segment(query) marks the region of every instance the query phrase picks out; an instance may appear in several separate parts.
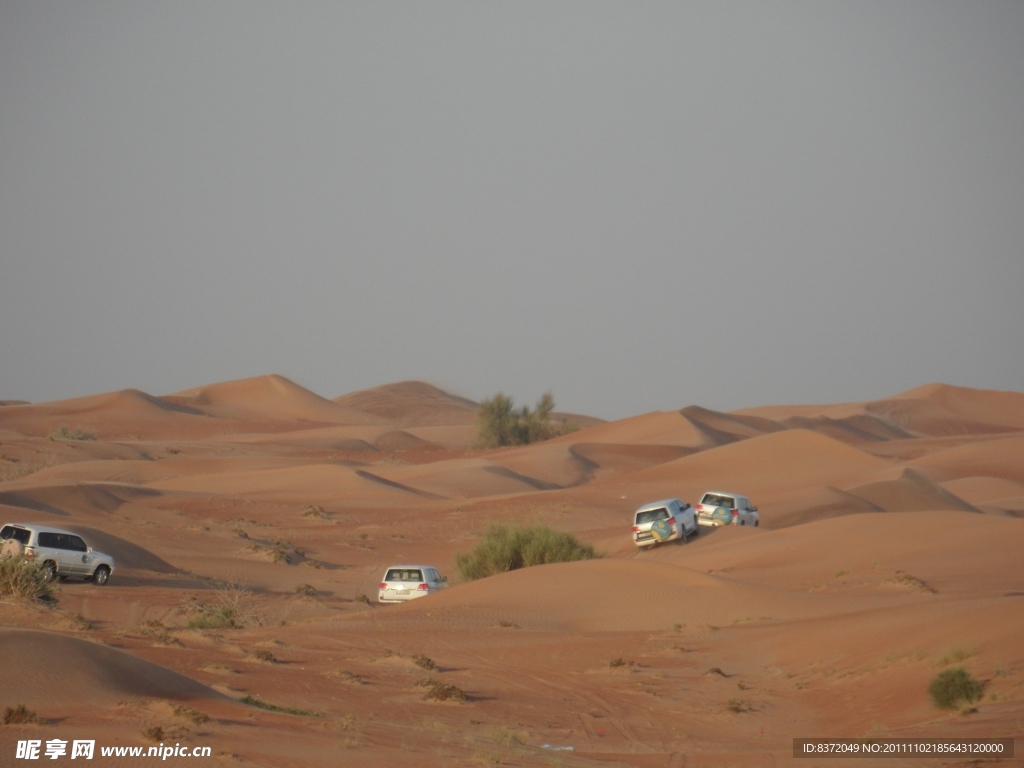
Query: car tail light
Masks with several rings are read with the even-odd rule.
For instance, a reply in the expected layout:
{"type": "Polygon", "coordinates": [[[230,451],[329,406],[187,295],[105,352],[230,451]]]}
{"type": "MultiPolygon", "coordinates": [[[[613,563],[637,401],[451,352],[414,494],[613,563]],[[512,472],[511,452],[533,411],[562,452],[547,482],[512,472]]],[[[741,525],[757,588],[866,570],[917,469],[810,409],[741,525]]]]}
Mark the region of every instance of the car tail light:
{"type": "Polygon", "coordinates": [[[640,532],[640,527],[638,526],[633,526],[632,531],[633,532],[635,533],[640,532]]]}
{"type": "Polygon", "coordinates": [[[417,589],[420,591],[429,591],[429,585],[426,583],[422,583],[418,585],[417,589]]]}
{"type": "Polygon", "coordinates": [[[737,509],[733,509],[729,511],[731,511],[731,515],[734,517],[738,517],[738,511],[737,509]]]}
{"type": "Polygon", "coordinates": [[[25,559],[30,560],[34,558],[35,553],[34,549],[30,548],[26,548],[25,553],[25,559]]]}
{"type": "Polygon", "coordinates": [[[698,503],[696,507],[698,510],[703,511],[704,509],[704,507],[702,503],[698,503]]]}
{"type": "Polygon", "coordinates": [[[379,589],[383,590],[388,588],[388,584],[385,582],[381,582],[379,586],[379,589]]]}

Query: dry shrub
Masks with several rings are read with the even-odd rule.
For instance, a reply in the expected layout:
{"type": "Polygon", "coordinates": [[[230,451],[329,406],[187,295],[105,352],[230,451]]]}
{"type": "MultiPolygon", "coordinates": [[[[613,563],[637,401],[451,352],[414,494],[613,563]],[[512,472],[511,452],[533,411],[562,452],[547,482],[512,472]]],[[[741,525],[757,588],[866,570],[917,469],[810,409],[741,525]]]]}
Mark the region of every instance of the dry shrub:
{"type": "Polygon", "coordinates": [[[897,576],[888,582],[909,588],[915,591],[932,594],[936,594],[936,590],[919,578],[902,571],[897,571],[897,576]]]}
{"type": "Polygon", "coordinates": [[[161,742],[165,739],[165,734],[161,726],[154,726],[149,728],[148,728],[142,732],[144,737],[149,740],[156,742],[161,742]]]}
{"type": "Polygon", "coordinates": [[[36,712],[30,710],[23,704],[19,704],[15,707],[11,708],[9,707],[5,709],[3,719],[4,725],[40,723],[41,722],[36,712]]]}
{"type": "Polygon", "coordinates": [[[305,508],[302,514],[303,517],[317,519],[325,519],[329,518],[330,513],[326,512],[322,506],[315,504],[311,504],[305,508]]]}
{"type": "Polygon", "coordinates": [[[337,679],[345,683],[362,686],[366,684],[365,680],[358,676],[346,670],[341,669],[329,670],[325,675],[330,678],[337,679]]]}
{"type": "Polygon", "coordinates": [[[51,605],[57,601],[55,589],[52,582],[47,582],[45,572],[40,564],[26,559],[23,554],[16,557],[0,559],[0,598],[12,598],[18,600],[43,602],[51,605]]]}
{"type": "Polygon", "coordinates": [[[207,714],[189,707],[183,705],[174,707],[174,714],[179,717],[190,720],[197,725],[201,725],[209,721],[209,717],[207,714]]]}
{"type": "Polygon", "coordinates": [[[49,436],[50,440],[55,441],[59,440],[72,441],[93,441],[97,439],[97,434],[85,430],[80,427],[74,430],[70,430],[66,424],[61,424],[58,429],[52,432],[49,436]]]}
{"type": "Polygon", "coordinates": [[[465,701],[467,698],[465,691],[453,685],[444,683],[436,680],[430,680],[428,685],[424,686],[429,688],[423,698],[427,701],[465,701]]]}
{"type": "Polygon", "coordinates": [[[316,588],[309,584],[300,584],[295,588],[295,593],[302,596],[313,597],[317,595],[317,591],[316,588]]]}
{"type": "Polygon", "coordinates": [[[727,709],[731,712],[738,714],[752,712],[753,710],[749,704],[740,700],[733,699],[728,702],[727,709]]]}
{"type": "Polygon", "coordinates": [[[263,625],[263,621],[259,614],[255,599],[250,591],[243,585],[227,584],[213,591],[213,600],[205,603],[194,596],[185,611],[195,615],[188,623],[188,627],[194,629],[237,629],[263,625]]]}
{"type": "Polygon", "coordinates": [[[268,650],[262,649],[257,649],[252,654],[252,658],[261,662],[274,664],[279,662],[278,661],[273,653],[268,650]]]}
{"type": "Polygon", "coordinates": [[[418,666],[426,670],[436,670],[437,668],[435,662],[430,658],[422,654],[414,654],[412,657],[413,662],[418,666]]]}

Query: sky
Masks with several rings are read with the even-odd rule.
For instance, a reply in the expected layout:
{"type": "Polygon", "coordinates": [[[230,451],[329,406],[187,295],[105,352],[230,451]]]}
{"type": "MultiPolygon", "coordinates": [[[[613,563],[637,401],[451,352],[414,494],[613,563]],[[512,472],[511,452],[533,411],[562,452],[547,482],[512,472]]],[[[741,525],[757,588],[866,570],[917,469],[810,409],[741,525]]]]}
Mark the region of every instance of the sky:
{"type": "Polygon", "coordinates": [[[157,395],[221,381],[277,372],[326,397],[394,381],[420,378],[477,401],[501,390],[525,404],[552,390],[559,409],[611,419],[694,404],[716,409],[876,399],[934,381],[983,388],[1024,391],[1024,2],[567,2],[467,3],[49,2],[0,0],[0,399],[52,400],[132,387],[157,395]]]}

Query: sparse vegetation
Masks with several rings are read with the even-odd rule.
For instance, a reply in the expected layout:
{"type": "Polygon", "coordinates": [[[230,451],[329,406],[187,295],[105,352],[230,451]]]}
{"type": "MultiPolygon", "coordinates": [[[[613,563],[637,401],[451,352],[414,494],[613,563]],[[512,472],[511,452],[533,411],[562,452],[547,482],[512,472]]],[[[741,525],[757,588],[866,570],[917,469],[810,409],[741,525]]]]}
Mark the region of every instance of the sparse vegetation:
{"type": "Polygon", "coordinates": [[[300,716],[318,717],[323,717],[323,715],[315,711],[283,707],[265,702],[250,694],[249,694],[238,701],[245,704],[269,711],[300,716]]]}
{"type": "Polygon", "coordinates": [[[47,581],[45,572],[41,565],[27,559],[22,555],[0,560],[0,598],[12,598],[18,600],[40,602],[50,604],[57,603],[56,592],[53,583],[47,581]]]}
{"type": "Polygon", "coordinates": [[[371,602],[369,597],[364,593],[359,593],[354,600],[357,602],[361,602],[370,605],[371,602]]]}
{"type": "Polygon", "coordinates": [[[909,588],[915,591],[935,594],[936,590],[922,580],[908,573],[898,570],[895,578],[890,580],[889,583],[895,584],[909,588]]]}
{"type": "Polygon", "coordinates": [[[163,730],[160,726],[154,726],[143,730],[143,736],[149,740],[156,742],[161,742],[165,739],[165,734],[163,730]]]}
{"type": "Polygon", "coordinates": [[[727,707],[728,711],[738,714],[752,712],[753,708],[747,703],[737,699],[733,699],[728,702],[727,707]]]}
{"type": "Polygon", "coordinates": [[[610,668],[614,668],[623,667],[627,665],[627,663],[624,659],[620,657],[610,661],[608,665],[610,668]]]}
{"type": "Polygon", "coordinates": [[[49,467],[54,466],[59,463],[58,458],[50,453],[46,453],[41,461],[23,461],[7,456],[0,456],[0,482],[12,481],[49,467]]]}
{"type": "Polygon", "coordinates": [[[317,595],[317,590],[311,584],[300,584],[295,588],[295,593],[302,596],[313,597],[317,595]]]}
{"type": "Polygon", "coordinates": [[[527,444],[541,441],[578,430],[576,425],[556,421],[550,418],[555,404],[551,393],[545,393],[538,402],[536,408],[531,411],[528,406],[516,409],[512,398],[500,392],[493,397],[482,401],[477,412],[478,435],[477,446],[483,448],[492,448],[527,444]]]}
{"type": "Polygon", "coordinates": [[[448,684],[435,680],[431,679],[426,681],[421,681],[428,689],[423,698],[427,701],[465,701],[467,698],[465,691],[452,684],[448,684]]]}
{"type": "Polygon", "coordinates": [[[937,661],[937,666],[947,666],[954,663],[958,663],[964,661],[968,658],[973,655],[973,652],[960,646],[952,646],[937,661]]]}
{"type": "Polygon", "coordinates": [[[67,425],[61,424],[58,429],[50,433],[49,438],[52,441],[62,440],[67,441],[93,441],[97,439],[97,434],[85,430],[80,427],[71,431],[67,425]]]}
{"type": "Polygon", "coordinates": [[[274,664],[278,663],[278,661],[274,654],[270,651],[265,649],[257,649],[252,654],[252,658],[258,661],[266,663],[274,664]]]}
{"type": "Polygon", "coordinates": [[[325,676],[339,680],[352,685],[365,685],[366,681],[362,678],[344,669],[337,669],[326,672],[325,676]]]}
{"type": "Polygon", "coordinates": [[[527,740],[527,736],[525,732],[517,731],[504,727],[496,729],[492,732],[491,737],[493,742],[507,747],[512,747],[525,745],[527,740]]]}
{"type": "Polygon", "coordinates": [[[174,714],[179,717],[189,720],[197,725],[201,725],[209,721],[209,716],[205,713],[183,705],[174,707],[174,714]]]}
{"type": "Polygon", "coordinates": [[[197,614],[187,622],[190,629],[237,629],[262,625],[252,593],[242,585],[226,585],[214,591],[214,600],[206,603],[193,596],[185,612],[197,614]]]}
{"type": "Polygon", "coordinates": [[[968,708],[982,698],[984,685],[972,677],[963,666],[943,671],[936,676],[928,687],[928,692],[936,707],[947,710],[968,708]]]}
{"type": "Polygon", "coordinates": [[[434,661],[430,658],[422,654],[414,654],[412,657],[413,663],[425,670],[436,670],[437,667],[434,661]]]}
{"type": "Polygon", "coordinates": [[[23,704],[19,704],[14,708],[9,707],[5,709],[3,719],[4,725],[25,724],[31,724],[41,722],[36,712],[30,710],[23,704]]]}
{"type": "Polygon", "coordinates": [[[455,565],[461,579],[469,581],[521,568],[544,564],[592,559],[598,556],[592,546],[581,544],[572,535],[541,525],[525,527],[514,524],[492,524],[485,533],[483,538],[471,554],[456,554],[455,565]]]}
{"type": "Polygon", "coordinates": [[[305,508],[302,514],[302,517],[318,519],[326,519],[329,517],[329,513],[325,511],[322,506],[315,504],[311,504],[305,508]]]}

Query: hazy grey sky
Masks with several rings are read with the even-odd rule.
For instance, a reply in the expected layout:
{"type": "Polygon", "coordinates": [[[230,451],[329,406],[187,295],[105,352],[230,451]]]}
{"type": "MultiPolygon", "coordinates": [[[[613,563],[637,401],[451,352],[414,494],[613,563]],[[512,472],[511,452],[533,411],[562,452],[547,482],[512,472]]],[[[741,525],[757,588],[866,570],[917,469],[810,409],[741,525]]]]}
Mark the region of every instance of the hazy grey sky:
{"type": "Polygon", "coordinates": [[[0,397],[42,401],[133,386],[160,395],[205,383],[277,372],[327,397],[391,381],[422,378],[478,400],[502,389],[523,402],[551,389],[560,408],[612,418],[697,403],[714,408],[875,398],[933,381],[1000,389],[1024,388],[1024,2],[668,3],[533,2],[499,3],[0,2],[0,397]]]}

